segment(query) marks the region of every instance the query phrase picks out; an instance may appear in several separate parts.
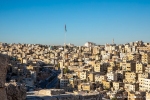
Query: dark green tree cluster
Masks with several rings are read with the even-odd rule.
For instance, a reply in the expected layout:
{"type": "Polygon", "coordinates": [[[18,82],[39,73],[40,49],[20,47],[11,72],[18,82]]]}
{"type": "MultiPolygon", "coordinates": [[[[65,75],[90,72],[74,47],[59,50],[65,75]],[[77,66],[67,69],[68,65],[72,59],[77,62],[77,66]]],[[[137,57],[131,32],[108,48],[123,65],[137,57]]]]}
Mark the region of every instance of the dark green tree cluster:
{"type": "Polygon", "coordinates": [[[69,71],[68,67],[65,67],[63,70],[64,75],[65,74],[70,72],[69,71]]]}

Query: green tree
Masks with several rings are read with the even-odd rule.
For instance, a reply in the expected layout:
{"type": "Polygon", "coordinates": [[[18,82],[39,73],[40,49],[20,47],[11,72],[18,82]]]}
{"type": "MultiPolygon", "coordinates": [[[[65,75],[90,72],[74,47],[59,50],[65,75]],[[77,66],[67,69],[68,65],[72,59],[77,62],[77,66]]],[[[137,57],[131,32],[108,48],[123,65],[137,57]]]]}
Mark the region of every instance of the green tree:
{"type": "Polygon", "coordinates": [[[67,67],[63,69],[63,73],[65,74],[69,72],[69,71],[68,67],[67,67]]]}
{"type": "Polygon", "coordinates": [[[111,100],[118,100],[116,98],[112,98],[111,100]]]}
{"type": "Polygon", "coordinates": [[[58,62],[57,66],[59,70],[60,68],[60,64],[58,62]]]}

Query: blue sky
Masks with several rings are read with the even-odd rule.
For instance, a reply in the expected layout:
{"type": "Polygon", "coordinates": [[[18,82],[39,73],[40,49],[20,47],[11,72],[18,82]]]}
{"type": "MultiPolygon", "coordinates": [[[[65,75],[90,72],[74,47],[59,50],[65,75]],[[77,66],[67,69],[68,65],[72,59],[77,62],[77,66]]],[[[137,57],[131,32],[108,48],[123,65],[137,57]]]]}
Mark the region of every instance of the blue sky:
{"type": "Polygon", "coordinates": [[[31,43],[35,44],[35,43],[55,45],[63,45],[64,41],[64,36],[65,32],[64,27],[66,23],[67,29],[67,36],[66,43],[72,43],[76,45],[82,45],[88,41],[94,42],[98,44],[112,43],[113,38],[117,44],[125,43],[138,40],[142,40],[145,42],[150,42],[150,0],[0,0],[0,42],[15,43],[31,43]]]}

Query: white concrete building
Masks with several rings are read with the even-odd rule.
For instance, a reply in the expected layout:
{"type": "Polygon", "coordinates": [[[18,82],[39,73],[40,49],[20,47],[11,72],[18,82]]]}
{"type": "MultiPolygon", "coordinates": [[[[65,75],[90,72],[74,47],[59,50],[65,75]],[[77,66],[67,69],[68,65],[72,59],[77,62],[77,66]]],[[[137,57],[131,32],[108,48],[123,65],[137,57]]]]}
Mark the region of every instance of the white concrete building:
{"type": "Polygon", "coordinates": [[[139,79],[139,90],[144,91],[150,91],[150,79],[140,78],[139,79]]]}
{"type": "Polygon", "coordinates": [[[108,73],[107,74],[107,80],[110,81],[117,81],[117,74],[114,72],[110,72],[108,73]]]}
{"type": "Polygon", "coordinates": [[[91,42],[87,42],[83,45],[87,47],[92,47],[96,45],[96,44],[91,42]]]}
{"type": "Polygon", "coordinates": [[[81,72],[80,73],[80,79],[82,80],[86,80],[87,78],[87,72],[85,71],[81,72]]]}

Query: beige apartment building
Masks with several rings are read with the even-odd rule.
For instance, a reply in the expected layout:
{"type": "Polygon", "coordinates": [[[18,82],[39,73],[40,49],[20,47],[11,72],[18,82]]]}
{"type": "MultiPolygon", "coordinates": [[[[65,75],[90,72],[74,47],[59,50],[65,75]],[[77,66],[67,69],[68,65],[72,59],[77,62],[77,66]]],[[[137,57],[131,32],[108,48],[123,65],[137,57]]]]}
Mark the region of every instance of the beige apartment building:
{"type": "Polygon", "coordinates": [[[95,66],[96,64],[95,60],[91,61],[90,60],[88,64],[92,66],[95,66]]]}
{"type": "Polygon", "coordinates": [[[136,65],[136,73],[143,73],[145,71],[145,67],[143,63],[139,62],[137,62],[136,65]]]}
{"type": "Polygon", "coordinates": [[[136,63],[131,61],[126,61],[128,62],[121,62],[120,65],[123,71],[135,71],[136,63]]]}
{"type": "Polygon", "coordinates": [[[100,48],[98,47],[93,47],[93,52],[91,52],[95,55],[100,53],[100,48]]]}
{"type": "Polygon", "coordinates": [[[107,68],[107,72],[111,72],[116,70],[116,68],[114,66],[110,67],[112,66],[108,67],[107,68]]]}
{"type": "Polygon", "coordinates": [[[107,76],[98,74],[96,74],[95,77],[95,82],[100,82],[101,84],[104,79],[106,81],[107,80],[107,76]]]}
{"type": "Polygon", "coordinates": [[[125,63],[128,61],[128,57],[126,56],[124,57],[122,57],[122,62],[125,63]]]}
{"type": "Polygon", "coordinates": [[[146,64],[150,64],[150,52],[148,53],[147,54],[146,52],[142,54],[142,63],[146,64]]]}
{"type": "Polygon", "coordinates": [[[128,60],[139,61],[140,59],[140,54],[132,53],[134,54],[129,54],[127,55],[128,59],[128,60]]]}
{"type": "Polygon", "coordinates": [[[133,91],[134,92],[139,90],[139,84],[137,83],[129,84],[131,83],[125,83],[124,85],[124,89],[129,92],[129,91],[133,91]]]}
{"type": "Polygon", "coordinates": [[[104,66],[99,63],[97,63],[94,67],[94,72],[104,72],[105,66],[104,66]]]}
{"type": "Polygon", "coordinates": [[[136,83],[137,79],[137,74],[134,72],[125,72],[125,79],[123,79],[123,82],[126,83],[136,83]]]}
{"type": "Polygon", "coordinates": [[[88,83],[82,83],[78,85],[78,90],[89,91],[91,90],[91,85],[88,83]]]}
{"type": "Polygon", "coordinates": [[[150,73],[145,72],[143,73],[138,73],[138,81],[139,79],[140,78],[144,78],[149,79],[150,77],[150,73]]]}
{"type": "Polygon", "coordinates": [[[150,73],[150,64],[148,64],[145,68],[145,72],[150,73]]]}
{"type": "Polygon", "coordinates": [[[99,54],[95,55],[95,60],[100,60],[102,58],[98,55],[99,54]]]}
{"type": "Polygon", "coordinates": [[[138,50],[143,51],[150,51],[150,46],[145,46],[147,47],[137,47],[138,50]]]}
{"type": "Polygon", "coordinates": [[[113,82],[113,88],[114,90],[118,90],[122,87],[123,89],[123,83],[121,82],[113,82]]]}
{"type": "Polygon", "coordinates": [[[104,90],[105,89],[106,89],[110,90],[111,86],[111,82],[110,82],[103,80],[102,82],[104,90]]]}
{"type": "Polygon", "coordinates": [[[89,73],[88,76],[88,81],[93,82],[95,82],[95,73],[89,73]]]}
{"type": "Polygon", "coordinates": [[[64,66],[64,61],[62,59],[59,63],[60,67],[61,70],[64,66]]]}
{"type": "Polygon", "coordinates": [[[115,67],[116,65],[117,64],[113,61],[109,61],[109,63],[111,67],[115,67]]]}

